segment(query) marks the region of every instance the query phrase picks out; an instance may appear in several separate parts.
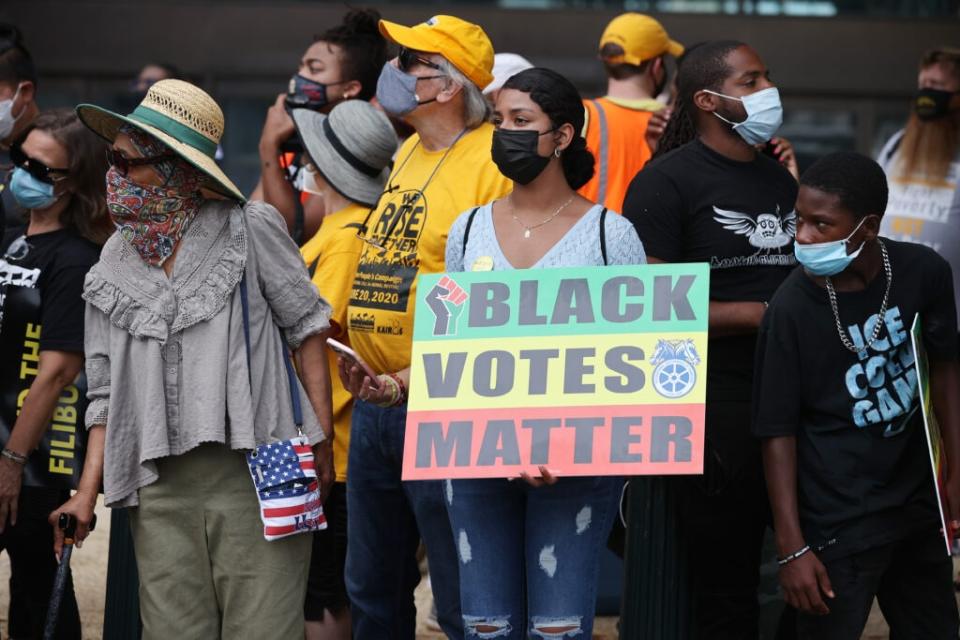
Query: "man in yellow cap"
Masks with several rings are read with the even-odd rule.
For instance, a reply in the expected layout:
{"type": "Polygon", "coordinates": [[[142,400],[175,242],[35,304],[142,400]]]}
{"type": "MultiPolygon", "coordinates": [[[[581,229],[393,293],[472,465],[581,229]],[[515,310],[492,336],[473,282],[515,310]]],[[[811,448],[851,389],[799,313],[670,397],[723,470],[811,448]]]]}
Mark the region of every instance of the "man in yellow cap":
{"type": "Polygon", "coordinates": [[[444,271],[446,236],[453,221],[462,212],[502,196],[511,186],[490,159],[493,128],[488,122],[490,110],[481,90],[491,82],[494,53],[490,40],[479,26],[442,14],[412,28],[381,20],[380,31],[400,47],[399,55],[384,66],[377,87],[377,101],[389,113],[404,120],[417,131],[401,147],[384,192],[359,231],[365,241],[353,283],[347,321],[352,346],[377,376],[371,380],[359,368],[340,359],[340,376],[355,398],[348,463],[351,473],[347,491],[349,521],[346,577],[355,639],[413,639],[416,625],[413,591],[420,577],[415,556],[420,537],[426,544],[439,623],[448,638],[464,638],[460,609],[458,559],[446,510],[443,487],[439,482],[400,482],[417,275],[444,271]]]}
{"type": "Polygon", "coordinates": [[[597,159],[597,169],[592,179],[578,191],[582,196],[620,213],[630,181],[653,154],[647,141],[648,125],[654,113],[665,107],[655,99],[667,84],[668,74],[664,59],[665,55],[680,56],[684,50],[683,46],[670,38],[661,24],[651,17],[637,13],[625,13],[611,20],[600,38],[599,53],[608,77],[608,88],[606,97],[585,101],[587,116],[585,135],[588,147],[597,159]]]}

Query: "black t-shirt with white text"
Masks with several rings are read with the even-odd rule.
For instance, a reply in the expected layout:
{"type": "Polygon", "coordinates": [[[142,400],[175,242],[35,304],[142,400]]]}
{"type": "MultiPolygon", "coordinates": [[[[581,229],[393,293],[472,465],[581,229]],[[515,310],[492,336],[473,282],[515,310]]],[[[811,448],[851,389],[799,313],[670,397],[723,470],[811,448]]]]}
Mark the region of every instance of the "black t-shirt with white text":
{"type": "Polygon", "coordinates": [[[15,286],[39,289],[41,302],[41,323],[40,350],[83,352],[85,302],[81,298],[86,274],[99,258],[99,248],[93,243],[66,229],[26,236],[26,246],[18,239],[25,235],[26,227],[9,229],[0,245],[0,327],[2,327],[2,314],[8,288],[15,286]]]}
{"type": "MultiPolygon", "coordinates": [[[[634,223],[648,255],[667,262],[706,262],[710,264],[710,300],[730,302],[768,301],[796,263],[793,253],[796,219],[794,208],[798,189],[796,181],[779,163],[759,152],[750,162],[732,160],[710,149],[697,139],[647,164],[631,183],[624,204],[623,214],[634,223]]],[[[708,400],[750,401],[755,335],[710,339],[708,366],[708,400]]]]}
{"type": "MultiPolygon", "coordinates": [[[[957,352],[957,328],[951,269],[946,260],[922,245],[886,240],[893,275],[888,308],[877,339],[870,348],[855,355],[842,344],[826,290],[799,268],[794,271],[771,300],[758,337],[754,401],[753,432],[761,438],[796,436],[797,488],[801,526],[807,543],[821,551],[824,557],[839,557],[891,542],[925,528],[934,531],[940,526],[918,392],[914,353],[910,335],[915,316],[920,313],[924,345],[931,361],[952,360],[957,352]]],[[[863,291],[836,292],[841,324],[854,345],[862,347],[873,334],[886,286],[882,271],[863,291]]]]}

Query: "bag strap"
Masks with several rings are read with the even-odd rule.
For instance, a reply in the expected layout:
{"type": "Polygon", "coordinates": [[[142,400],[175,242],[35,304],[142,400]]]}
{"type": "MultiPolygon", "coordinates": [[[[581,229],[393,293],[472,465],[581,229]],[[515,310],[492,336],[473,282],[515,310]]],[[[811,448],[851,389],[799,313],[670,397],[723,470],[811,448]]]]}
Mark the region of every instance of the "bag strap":
{"type": "MultiPolygon", "coordinates": [[[[302,407],[298,391],[296,373],[291,362],[291,358],[279,329],[278,328],[282,357],[285,367],[289,385],[294,421],[298,431],[302,431],[303,422],[302,407]]],[[[248,292],[245,273],[239,285],[240,289],[243,324],[248,370],[248,379],[252,390],[251,351],[248,292]]]]}
{"type": "Polygon", "coordinates": [[[470,213],[467,220],[465,227],[463,238],[462,247],[462,253],[461,258],[465,257],[469,235],[474,219],[479,207],[475,207],[470,213]]]}
{"type": "Polygon", "coordinates": [[[605,226],[605,219],[608,211],[606,207],[604,207],[600,214],[599,222],[600,226],[599,230],[600,246],[604,266],[608,266],[605,226]]]}

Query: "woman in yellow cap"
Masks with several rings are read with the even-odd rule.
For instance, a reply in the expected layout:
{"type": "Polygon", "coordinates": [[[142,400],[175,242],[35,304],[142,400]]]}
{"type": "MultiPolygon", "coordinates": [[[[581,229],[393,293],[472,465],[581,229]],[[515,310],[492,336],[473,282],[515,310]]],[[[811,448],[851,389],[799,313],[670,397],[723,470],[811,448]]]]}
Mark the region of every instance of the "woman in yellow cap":
{"type": "Polygon", "coordinates": [[[89,383],[88,452],[78,492],[50,518],[67,511],[78,518],[77,540],[85,538],[101,478],[106,506],[129,508],[140,582],[141,615],[145,638],[304,637],[302,610],[311,538],[299,535],[268,542],[255,489],[242,452],[295,437],[299,426],[312,446],[324,489],[331,481],[329,380],[322,335],[328,329],[329,305],[319,296],[276,210],[260,202],[247,202],[212,160],[223,129],[222,111],[208,95],[187,82],[167,80],[154,84],[134,112],[125,117],[91,105],[80,105],[76,112],[87,126],[111,143],[106,202],[117,229],[86,279],[86,367],[89,383]],[[300,368],[300,381],[284,374],[288,346],[293,349],[300,368]],[[295,426],[296,402],[302,404],[302,425],[295,426]]]}

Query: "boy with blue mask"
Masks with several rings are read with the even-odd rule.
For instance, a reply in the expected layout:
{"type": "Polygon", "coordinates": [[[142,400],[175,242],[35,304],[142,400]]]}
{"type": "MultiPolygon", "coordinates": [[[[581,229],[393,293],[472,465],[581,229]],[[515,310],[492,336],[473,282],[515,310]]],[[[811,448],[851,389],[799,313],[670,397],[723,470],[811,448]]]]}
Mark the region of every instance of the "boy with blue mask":
{"type": "Polygon", "coordinates": [[[960,514],[960,365],[956,362],[957,327],[950,265],[931,249],[916,244],[896,242],[878,236],[888,193],[884,172],[873,160],[847,151],[823,157],[802,175],[797,204],[796,258],[800,263],[771,301],[759,333],[754,397],[753,431],[762,441],[764,465],[778,548],[780,580],[787,602],[798,610],[798,637],[820,640],[860,638],[875,596],[894,636],[932,638],[957,638],[958,616],[952,583],[952,564],[944,544],[924,430],[910,329],[919,313],[923,338],[930,365],[930,389],[947,459],[945,516],[956,528],[960,514]]]}

